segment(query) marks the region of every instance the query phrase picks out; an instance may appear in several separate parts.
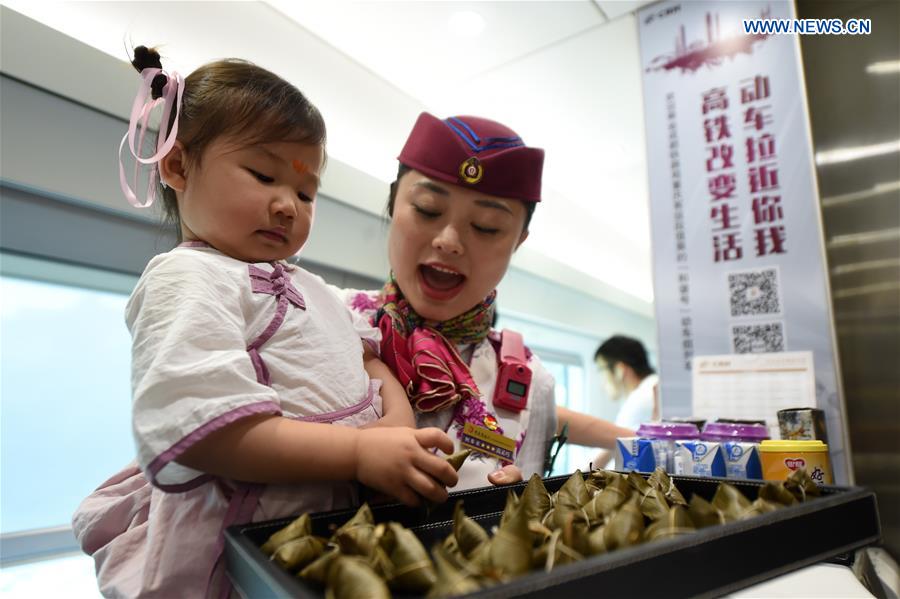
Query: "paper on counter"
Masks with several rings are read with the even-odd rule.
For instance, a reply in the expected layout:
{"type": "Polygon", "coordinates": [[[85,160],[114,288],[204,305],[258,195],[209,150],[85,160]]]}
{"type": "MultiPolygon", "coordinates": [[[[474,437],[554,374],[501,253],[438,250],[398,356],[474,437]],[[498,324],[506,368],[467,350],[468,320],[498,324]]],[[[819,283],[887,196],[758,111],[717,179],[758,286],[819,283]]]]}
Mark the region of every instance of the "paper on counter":
{"type": "Polygon", "coordinates": [[[778,411],[785,408],[816,407],[816,401],[813,353],[809,351],[789,352],[695,356],[692,362],[692,414],[700,418],[764,419],[772,438],[779,438],[777,416],[778,411]]]}

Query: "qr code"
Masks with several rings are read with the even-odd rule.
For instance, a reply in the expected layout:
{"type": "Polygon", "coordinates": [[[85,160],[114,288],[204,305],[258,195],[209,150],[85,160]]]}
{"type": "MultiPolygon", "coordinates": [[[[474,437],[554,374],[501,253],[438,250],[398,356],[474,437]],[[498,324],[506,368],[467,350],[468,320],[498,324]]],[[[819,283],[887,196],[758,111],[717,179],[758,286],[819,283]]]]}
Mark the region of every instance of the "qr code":
{"type": "Polygon", "coordinates": [[[735,353],[739,354],[748,353],[758,353],[781,352],[785,350],[785,340],[783,322],[773,322],[772,323],[741,325],[732,325],[732,341],[735,353]]]}
{"type": "Polygon", "coordinates": [[[774,267],[760,270],[728,273],[728,281],[731,317],[781,314],[777,271],[774,267]]]}

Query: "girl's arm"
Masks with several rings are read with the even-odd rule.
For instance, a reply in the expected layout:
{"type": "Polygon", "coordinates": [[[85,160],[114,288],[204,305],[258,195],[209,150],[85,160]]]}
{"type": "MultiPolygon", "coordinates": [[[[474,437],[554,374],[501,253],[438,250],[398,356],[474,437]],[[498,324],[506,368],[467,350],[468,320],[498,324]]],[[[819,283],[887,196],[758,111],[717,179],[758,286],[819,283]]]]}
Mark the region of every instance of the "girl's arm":
{"type": "Polygon", "coordinates": [[[635,431],[618,426],[611,422],[557,405],[556,410],[558,423],[557,428],[557,434],[561,431],[563,425],[568,422],[568,441],[574,444],[592,447],[599,447],[607,449],[614,449],[616,438],[634,436],[635,431]]]}
{"type": "Polygon", "coordinates": [[[357,479],[368,486],[392,496],[408,505],[418,505],[423,497],[436,503],[447,499],[446,486],[454,486],[458,479],[457,473],[446,461],[426,450],[435,447],[448,454],[453,452],[453,441],[436,427],[417,430],[405,427],[358,429],[336,425],[303,422],[278,416],[262,415],[244,418],[208,435],[188,448],[176,461],[184,466],[222,477],[249,482],[274,483],[297,483],[317,481],[339,481],[357,479]]]}
{"type": "Polygon", "coordinates": [[[383,403],[383,416],[375,422],[361,427],[368,428],[375,426],[403,426],[415,428],[416,424],[414,414],[408,398],[402,386],[387,365],[382,362],[368,344],[364,343],[365,348],[363,359],[365,369],[371,379],[379,379],[383,382],[380,392],[383,403]]]}

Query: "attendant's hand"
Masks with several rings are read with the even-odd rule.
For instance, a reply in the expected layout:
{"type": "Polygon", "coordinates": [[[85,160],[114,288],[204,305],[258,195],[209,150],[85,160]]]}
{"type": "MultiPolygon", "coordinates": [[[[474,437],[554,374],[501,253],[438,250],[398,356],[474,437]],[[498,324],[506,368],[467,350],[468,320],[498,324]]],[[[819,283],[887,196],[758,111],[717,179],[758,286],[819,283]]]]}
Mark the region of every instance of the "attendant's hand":
{"type": "Polygon", "coordinates": [[[511,464],[503,467],[489,474],[487,478],[492,485],[498,486],[511,484],[523,481],[523,476],[522,471],[516,466],[511,464]]]}
{"type": "Polygon", "coordinates": [[[454,486],[458,481],[458,474],[446,460],[431,453],[428,449],[437,448],[447,454],[453,453],[454,447],[453,440],[438,428],[415,429],[403,427],[383,428],[379,427],[359,431],[356,449],[356,478],[369,487],[388,494],[409,506],[418,506],[423,498],[438,504],[447,499],[447,486],[454,486]]]}

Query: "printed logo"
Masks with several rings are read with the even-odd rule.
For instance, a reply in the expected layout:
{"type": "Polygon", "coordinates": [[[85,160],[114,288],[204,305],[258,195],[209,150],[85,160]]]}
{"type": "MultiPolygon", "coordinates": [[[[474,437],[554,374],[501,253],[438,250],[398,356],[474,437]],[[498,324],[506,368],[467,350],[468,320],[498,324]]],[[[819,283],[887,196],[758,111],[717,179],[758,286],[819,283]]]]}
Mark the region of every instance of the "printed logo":
{"type": "Polygon", "coordinates": [[[730,459],[733,461],[739,459],[743,455],[744,451],[740,446],[735,444],[730,447],[729,452],[730,459]]]}
{"type": "Polygon", "coordinates": [[[699,458],[705,455],[708,451],[707,445],[701,444],[696,444],[694,450],[695,457],[699,458]]]}
{"type": "Polygon", "coordinates": [[[800,458],[785,458],[784,463],[786,467],[793,471],[800,468],[804,468],[806,464],[804,459],[800,458]]]}
{"type": "MultiPolygon", "coordinates": [[[[680,28],[680,33],[675,40],[675,45],[671,53],[658,56],[653,59],[645,70],[649,72],[664,70],[668,71],[679,69],[681,73],[695,72],[704,67],[710,70],[724,63],[726,57],[732,60],[739,54],[753,54],[753,45],[766,39],[769,34],[765,33],[741,34],[730,33],[722,34],[718,13],[705,12],[705,39],[694,39],[687,41],[684,24],[680,28]]],[[[770,8],[761,11],[761,17],[764,21],[770,17],[770,8]]],[[[692,29],[700,29],[696,23],[688,23],[692,29]]]]}

